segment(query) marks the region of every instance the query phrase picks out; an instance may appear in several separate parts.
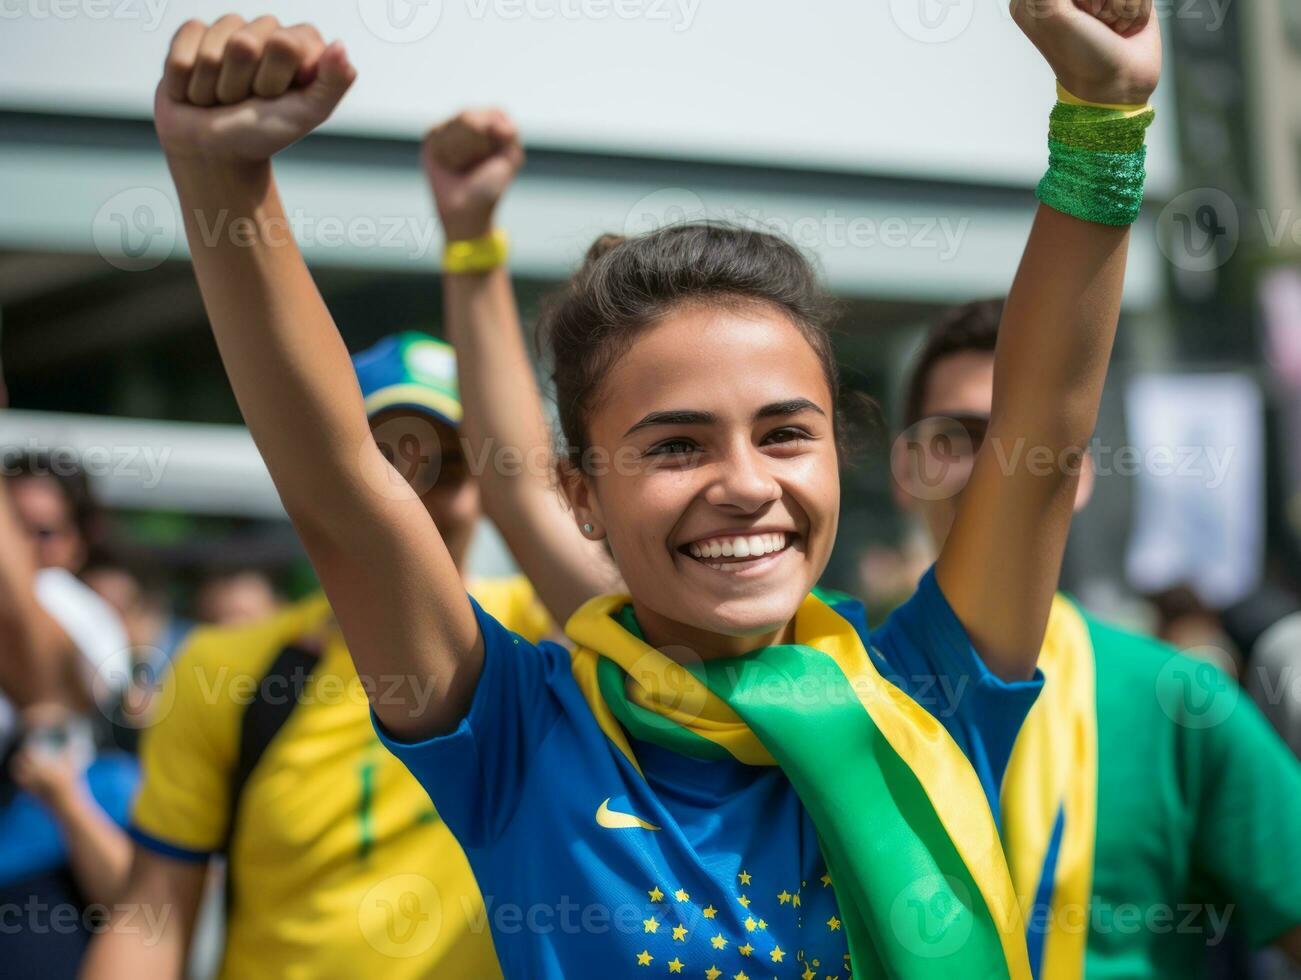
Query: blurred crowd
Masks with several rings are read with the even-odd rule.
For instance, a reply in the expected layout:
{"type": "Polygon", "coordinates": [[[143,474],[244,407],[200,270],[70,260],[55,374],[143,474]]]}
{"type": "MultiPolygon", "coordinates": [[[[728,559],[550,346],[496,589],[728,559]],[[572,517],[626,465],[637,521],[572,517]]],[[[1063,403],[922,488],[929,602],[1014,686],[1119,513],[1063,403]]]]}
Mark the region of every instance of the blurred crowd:
{"type": "MultiPolygon", "coordinates": [[[[60,928],[4,929],[0,944],[5,960],[71,974],[125,879],[130,861],[126,828],[130,801],[140,776],[135,756],[167,666],[197,625],[248,625],[269,619],[288,602],[278,581],[280,569],[226,564],[172,577],[142,561],[113,516],[100,508],[84,475],[55,472],[38,452],[11,459],[0,489],[0,554],[6,567],[0,606],[8,642],[31,628],[24,602],[31,601],[54,632],[71,642],[52,644],[56,695],[20,716],[0,694],[0,736],[5,762],[0,784],[0,902],[88,910],[60,928]]],[[[1271,582],[1227,609],[1210,606],[1188,585],[1140,598],[1137,617],[1151,635],[1207,663],[1250,697],[1301,759],[1301,594],[1291,583],[1271,582]]],[[[862,548],[858,565],[862,592],[874,610],[886,610],[909,594],[933,558],[923,534],[914,527],[901,542],[871,543],[862,548]]],[[[192,958],[198,977],[212,970],[220,940],[220,868],[209,889],[209,914],[202,916],[192,958]]],[[[1233,947],[1231,931],[1223,955],[1223,976],[1237,976],[1246,955],[1233,947]]],[[[1287,976],[1286,967],[1266,954],[1254,967],[1260,977],[1287,976]]],[[[0,689],[26,682],[0,672],[0,689]]]]}

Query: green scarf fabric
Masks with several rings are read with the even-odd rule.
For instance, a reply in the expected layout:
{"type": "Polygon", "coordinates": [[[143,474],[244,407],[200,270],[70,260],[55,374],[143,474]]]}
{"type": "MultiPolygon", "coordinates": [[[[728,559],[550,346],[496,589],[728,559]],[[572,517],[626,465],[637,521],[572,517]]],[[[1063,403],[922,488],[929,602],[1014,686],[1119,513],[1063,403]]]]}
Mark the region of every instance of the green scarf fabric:
{"type": "Polygon", "coordinates": [[[973,767],[940,723],[877,672],[854,626],[817,595],[808,597],[796,617],[796,644],[769,647],[740,657],[682,666],[644,644],[626,597],[603,597],[585,605],[566,627],[575,644],[574,675],[607,736],[636,764],[624,732],[691,757],[732,757],[750,765],[780,765],[814,822],[840,908],[855,976],[940,980],[995,977],[1030,980],[1024,926],[992,814],[973,767]]]}

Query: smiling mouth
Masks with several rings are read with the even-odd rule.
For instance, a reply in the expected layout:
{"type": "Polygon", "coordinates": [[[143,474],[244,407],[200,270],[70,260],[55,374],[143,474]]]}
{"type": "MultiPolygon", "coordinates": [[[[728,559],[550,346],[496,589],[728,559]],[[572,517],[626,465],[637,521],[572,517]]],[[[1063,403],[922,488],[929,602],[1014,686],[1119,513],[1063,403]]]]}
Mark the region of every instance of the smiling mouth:
{"type": "Polygon", "coordinates": [[[738,572],[767,562],[789,549],[797,539],[797,535],[787,532],[767,532],[747,535],[731,535],[712,537],[689,543],[677,549],[684,555],[711,568],[722,571],[738,572]]]}

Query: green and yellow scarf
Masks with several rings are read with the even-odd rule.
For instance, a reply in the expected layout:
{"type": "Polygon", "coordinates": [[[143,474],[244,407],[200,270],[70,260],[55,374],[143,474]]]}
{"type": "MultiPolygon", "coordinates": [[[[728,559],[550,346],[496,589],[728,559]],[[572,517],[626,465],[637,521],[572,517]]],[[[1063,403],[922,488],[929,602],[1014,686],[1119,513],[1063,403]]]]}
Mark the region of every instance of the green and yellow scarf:
{"type": "Polygon", "coordinates": [[[1095,662],[1090,625],[1072,603],[1059,595],[1054,602],[1038,664],[1047,680],[1020,731],[1004,779],[1001,796],[1002,833],[1010,871],[1028,933],[1029,954],[1036,975],[1053,980],[1078,980],[1084,976],[1096,833],[1098,766],[1095,662]]]}
{"type": "Polygon", "coordinates": [[[730,757],[748,765],[780,765],[814,822],[841,909],[854,976],[949,980],[954,977],[1030,979],[1022,912],[991,811],[974,769],[940,722],[878,673],[855,627],[818,595],[810,595],[796,614],[796,643],[770,647],[741,657],[684,667],[641,641],[625,595],[595,598],[571,617],[566,630],[575,643],[573,673],[604,733],[636,767],[637,762],[625,733],[694,757],[730,757]]]}

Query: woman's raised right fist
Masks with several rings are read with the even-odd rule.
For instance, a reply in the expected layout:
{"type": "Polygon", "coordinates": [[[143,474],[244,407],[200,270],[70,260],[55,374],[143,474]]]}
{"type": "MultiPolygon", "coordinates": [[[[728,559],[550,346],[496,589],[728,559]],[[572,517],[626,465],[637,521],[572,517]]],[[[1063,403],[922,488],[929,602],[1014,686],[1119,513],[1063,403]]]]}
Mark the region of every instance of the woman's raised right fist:
{"type": "Polygon", "coordinates": [[[193,157],[215,162],[262,162],[321,125],[330,115],[357,76],[340,41],[326,45],[315,28],[306,24],[284,26],[270,16],[248,21],[229,14],[209,25],[195,19],[184,24],[173,38],[155,100],[155,124],[163,149],[175,160],[193,157]]]}

